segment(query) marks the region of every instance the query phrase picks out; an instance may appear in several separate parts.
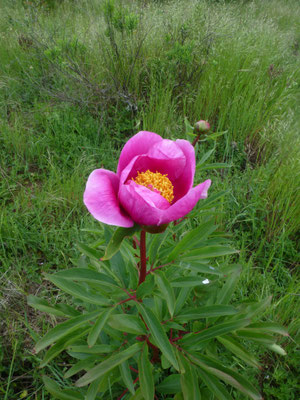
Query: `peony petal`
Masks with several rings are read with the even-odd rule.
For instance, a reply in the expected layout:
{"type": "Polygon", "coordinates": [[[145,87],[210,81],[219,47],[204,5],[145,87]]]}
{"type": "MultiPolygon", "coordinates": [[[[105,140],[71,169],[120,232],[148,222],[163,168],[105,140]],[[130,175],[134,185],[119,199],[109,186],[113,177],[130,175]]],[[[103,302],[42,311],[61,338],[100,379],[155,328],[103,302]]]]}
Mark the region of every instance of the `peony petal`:
{"type": "Polygon", "coordinates": [[[138,171],[142,172],[147,171],[142,169],[138,170],[140,164],[139,161],[142,158],[146,156],[135,156],[129,163],[121,172],[120,177],[120,185],[126,183],[126,181],[131,180],[131,179],[136,177],[137,175],[137,171],[138,171]]]}
{"type": "Polygon", "coordinates": [[[174,159],[170,158],[153,158],[146,155],[142,155],[134,157],[129,164],[125,167],[121,173],[120,178],[120,183],[125,183],[126,181],[136,177],[138,172],[146,172],[148,169],[152,172],[159,172],[164,175],[166,174],[172,183],[181,176],[184,172],[185,167],[186,163],[186,159],[183,152],[180,152],[183,154],[179,157],[174,159]]]}
{"type": "Polygon", "coordinates": [[[148,153],[149,149],[155,144],[163,140],[158,134],[146,131],[141,131],[135,135],[130,139],[127,142],[124,146],[121,152],[117,169],[117,175],[120,177],[122,171],[135,156],[144,154],[148,153]]]}
{"type": "Polygon", "coordinates": [[[147,154],[147,156],[155,162],[159,166],[161,163],[161,168],[164,168],[164,170],[158,169],[158,172],[161,172],[163,174],[168,174],[168,178],[173,181],[177,179],[183,172],[186,166],[186,157],[180,146],[178,146],[176,142],[166,139],[165,139],[157,143],[152,146],[147,154]]]}
{"type": "Polygon", "coordinates": [[[174,203],[181,198],[192,188],[193,184],[196,163],[195,158],[195,153],[194,148],[191,143],[186,140],[179,139],[175,142],[184,154],[186,159],[186,164],[181,175],[173,182],[174,188],[174,203]]]}
{"type": "Polygon", "coordinates": [[[170,205],[168,201],[158,193],[147,188],[143,186],[137,184],[133,181],[131,181],[125,185],[120,185],[119,196],[120,201],[123,207],[135,222],[142,225],[158,225],[161,218],[166,209],[170,207],[170,205]]]}
{"type": "Polygon", "coordinates": [[[134,224],[133,220],[120,208],[119,202],[117,197],[119,188],[119,179],[117,175],[109,170],[101,169],[96,169],[89,176],[84,194],[84,203],[94,218],[106,224],[124,227],[132,227],[134,224]]]}
{"type": "Polygon", "coordinates": [[[211,184],[211,180],[206,180],[206,181],[191,189],[185,196],[181,198],[175,203],[171,205],[168,209],[163,212],[162,217],[158,224],[158,225],[165,224],[183,217],[191,211],[197,203],[199,199],[205,199],[207,196],[207,192],[211,184]]]}

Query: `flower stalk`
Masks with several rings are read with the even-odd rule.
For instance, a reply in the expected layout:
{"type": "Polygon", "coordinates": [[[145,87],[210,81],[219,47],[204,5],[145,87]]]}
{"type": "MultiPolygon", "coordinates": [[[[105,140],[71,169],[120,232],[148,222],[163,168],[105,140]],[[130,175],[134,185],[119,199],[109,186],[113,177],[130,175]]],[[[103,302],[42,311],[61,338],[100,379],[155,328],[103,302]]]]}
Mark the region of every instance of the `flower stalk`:
{"type": "Polygon", "coordinates": [[[146,275],[147,274],[146,267],[147,262],[146,257],[146,234],[145,230],[141,230],[140,239],[140,257],[139,276],[139,281],[138,285],[139,285],[145,281],[146,275]]]}
{"type": "Polygon", "coordinates": [[[196,123],[194,127],[194,132],[198,133],[197,134],[197,135],[193,141],[192,144],[193,148],[196,145],[200,138],[200,136],[206,133],[210,130],[210,125],[207,121],[201,120],[197,122],[196,123]]]}

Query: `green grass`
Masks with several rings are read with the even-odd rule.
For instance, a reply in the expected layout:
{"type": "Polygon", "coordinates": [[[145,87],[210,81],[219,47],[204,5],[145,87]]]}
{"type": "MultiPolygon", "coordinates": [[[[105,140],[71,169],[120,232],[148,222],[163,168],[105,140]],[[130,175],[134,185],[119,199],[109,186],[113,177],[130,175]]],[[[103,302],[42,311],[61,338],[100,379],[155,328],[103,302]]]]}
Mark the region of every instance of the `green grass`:
{"type": "MultiPolygon", "coordinates": [[[[289,327],[291,337],[282,342],[288,353],[286,357],[259,353],[266,365],[258,378],[266,399],[297,399],[299,395],[296,344],[299,339],[299,246],[297,240],[300,222],[299,193],[300,180],[299,153],[299,115],[297,106],[300,96],[299,48],[300,34],[298,19],[300,7],[296,0],[248,1],[204,1],[188,0],[184,2],[176,1],[114,1],[114,11],[95,1],[2,1],[0,8],[0,144],[1,204],[0,225],[1,278],[0,305],[0,396],[7,398],[48,399],[41,383],[38,357],[32,354],[34,336],[42,334],[53,321],[33,312],[26,304],[24,295],[39,293],[56,300],[59,293],[42,282],[42,273],[71,265],[70,258],[77,257],[76,240],[89,240],[90,234],[83,230],[98,225],[88,214],[82,202],[82,195],[88,175],[93,169],[101,166],[115,170],[121,145],[138,130],[147,129],[170,138],[184,137],[184,117],[191,122],[201,119],[210,120],[213,132],[225,132],[218,140],[211,161],[233,164],[231,169],[200,171],[196,178],[198,182],[208,176],[214,181],[210,194],[224,189],[230,191],[218,205],[220,229],[225,229],[233,234],[236,248],[241,249],[240,260],[244,268],[237,294],[241,300],[273,295],[273,304],[265,315],[289,327]]],[[[198,146],[199,158],[214,145],[208,141],[198,146]]],[[[53,374],[61,381],[62,363],[52,363],[53,374]]],[[[252,370],[245,373],[254,378],[252,370]]]]}

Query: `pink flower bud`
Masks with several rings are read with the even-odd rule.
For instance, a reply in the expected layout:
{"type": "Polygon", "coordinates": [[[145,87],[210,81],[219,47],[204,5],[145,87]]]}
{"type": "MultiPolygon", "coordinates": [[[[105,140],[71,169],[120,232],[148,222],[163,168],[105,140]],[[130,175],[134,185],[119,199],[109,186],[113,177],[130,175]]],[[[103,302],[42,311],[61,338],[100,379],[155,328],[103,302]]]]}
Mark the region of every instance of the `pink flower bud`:
{"type": "Polygon", "coordinates": [[[210,129],[210,125],[207,121],[201,120],[197,122],[196,123],[194,127],[195,131],[195,132],[200,133],[205,133],[209,131],[210,129]]]}

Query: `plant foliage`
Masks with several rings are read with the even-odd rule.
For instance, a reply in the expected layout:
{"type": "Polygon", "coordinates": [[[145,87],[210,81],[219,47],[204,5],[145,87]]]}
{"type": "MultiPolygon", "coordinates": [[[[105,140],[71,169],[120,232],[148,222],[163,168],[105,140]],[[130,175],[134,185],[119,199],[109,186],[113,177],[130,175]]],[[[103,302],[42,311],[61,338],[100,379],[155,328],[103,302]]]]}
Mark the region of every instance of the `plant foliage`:
{"type": "Polygon", "coordinates": [[[47,376],[43,379],[47,390],[57,399],[104,399],[109,391],[114,398],[153,400],[156,393],[162,399],[174,394],[177,399],[199,399],[208,391],[217,399],[232,399],[236,389],[253,400],[263,399],[260,393],[236,366],[243,363],[259,370],[260,364],[251,351],[250,341],[283,353],[285,352],[276,343],[278,335],[287,335],[286,330],[277,324],[270,322],[263,322],[260,317],[270,302],[270,297],[261,302],[238,302],[235,297],[235,290],[241,271],[240,265],[229,263],[229,256],[236,253],[229,241],[218,232],[213,220],[204,212],[207,206],[205,202],[193,213],[203,213],[202,223],[187,231],[191,224],[186,220],[168,227],[163,234],[149,235],[147,242],[149,253],[146,280],[138,286],[139,258],[139,242],[134,234],[139,231],[135,228],[115,230],[105,227],[106,242],[92,246],[80,244],[82,256],[74,267],[51,274],[46,274],[46,278],[71,297],[65,304],[50,305],[44,300],[29,295],[29,305],[63,319],[34,345],[36,353],[46,349],[40,366],[45,366],[60,353],[67,352],[74,361],[65,371],[67,382],[75,385],[77,390],[59,386],[47,376]],[[129,245],[133,239],[134,246],[129,245]]]}

